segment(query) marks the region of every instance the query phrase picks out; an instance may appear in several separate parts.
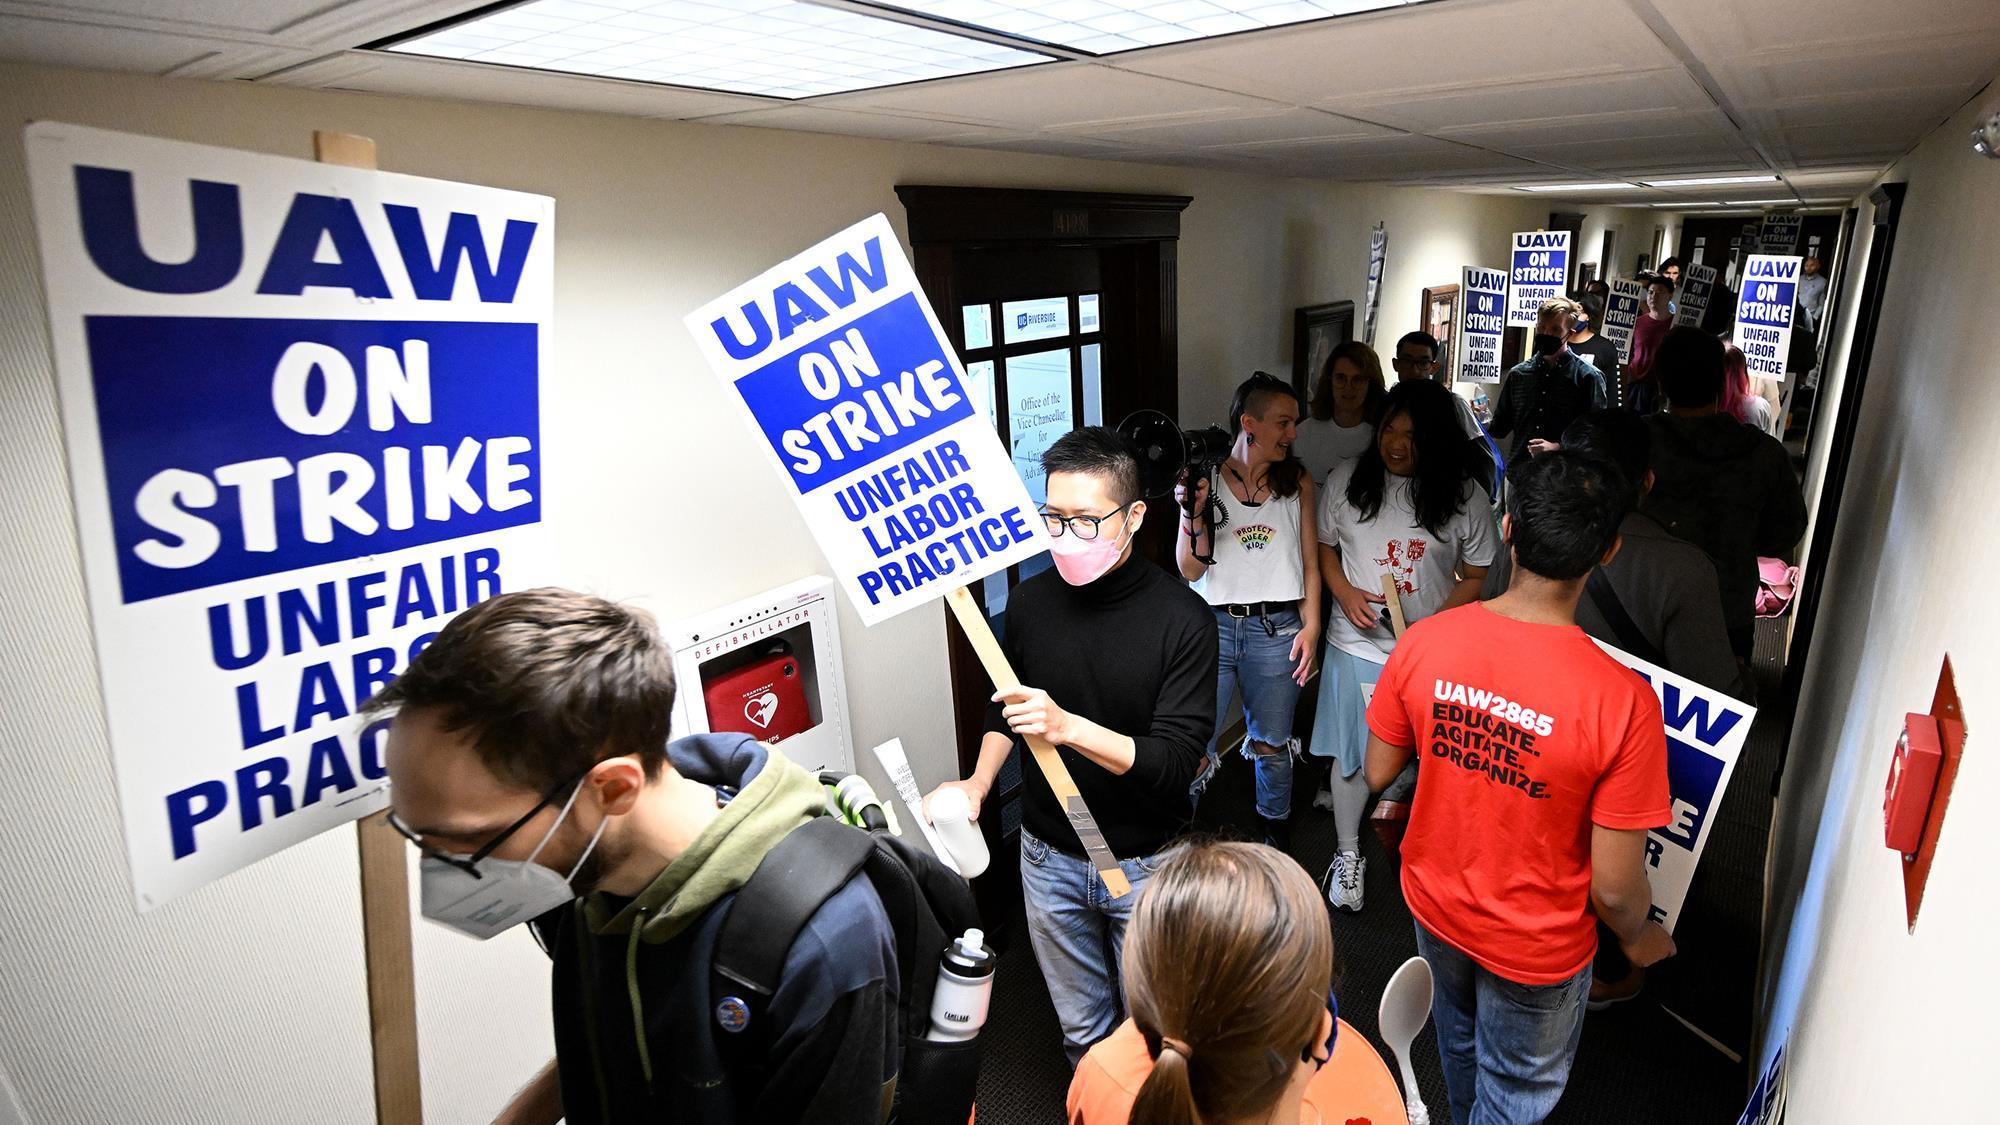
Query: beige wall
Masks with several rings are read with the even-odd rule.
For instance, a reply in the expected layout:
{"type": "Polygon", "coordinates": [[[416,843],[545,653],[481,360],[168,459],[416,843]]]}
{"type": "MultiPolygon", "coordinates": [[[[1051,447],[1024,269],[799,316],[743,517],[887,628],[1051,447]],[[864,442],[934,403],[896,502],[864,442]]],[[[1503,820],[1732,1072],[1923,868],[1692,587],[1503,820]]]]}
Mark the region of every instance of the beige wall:
{"type": "MultiPolygon", "coordinates": [[[[1764,1059],[1789,1040],[1790,1121],[1820,1123],[1989,1119],[1993,1005],[2000,995],[1990,963],[2000,916],[1986,835],[2000,806],[2000,762],[1992,751],[1994,683],[2000,672],[2000,609],[1990,595],[1989,561],[2000,549],[1989,486],[2000,471],[2000,416],[1993,409],[2000,364],[1990,336],[2000,289],[1992,264],[2000,258],[2000,164],[1974,156],[1965,138],[1976,115],[1968,109],[1940,128],[1889,174],[1909,183],[1844,498],[1829,556],[1826,593],[1808,666],[1772,845],[1771,898],[1762,1017],[1764,1059]],[[1881,803],[1891,753],[1905,712],[1928,709],[1941,658],[1950,654],[1971,732],[1916,931],[1906,929],[1900,860],[1883,845],[1881,803]]],[[[1997,107],[1990,87],[1980,115],[1997,107]]],[[[1853,259],[1858,276],[1865,225],[1853,259]]]]}
{"type": "MultiPolygon", "coordinates": [[[[1416,327],[1420,287],[1455,280],[1463,263],[1501,264],[1509,232],[1545,222],[1546,201],[1368,188],[615,117],[0,65],[0,121],[51,119],[304,158],[314,128],[374,136],[385,169],[544,193],[557,199],[556,340],[544,407],[548,519],[560,529],[571,585],[647,605],[671,621],[820,570],[824,565],[777,483],[746,442],[679,324],[681,313],[836,229],[879,210],[901,225],[896,183],[948,183],[1192,194],[1180,250],[1182,400],[1192,421],[1221,414],[1229,387],[1256,367],[1288,370],[1294,306],[1363,295],[1369,226],[1386,219],[1392,236],[1379,339],[1416,327]]],[[[353,834],[333,831],[142,917],[131,911],[77,558],[18,131],[0,144],[0,430],[0,519],[0,633],[11,669],[1,688],[0,846],[8,859],[0,883],[0,1064],[32,1122],[358,1123],[373,1120],[353,834]]],[[[548,1052],[545,961],[522,932],[480,945],[419,924],[416,953],[428,1121],[482,1122],[548,1052]]],[[[843,609],[850,715],[860,747],[901,736],[926,782],[955,768],[942,615],[934,605],[868,631],[843,609]]]]}

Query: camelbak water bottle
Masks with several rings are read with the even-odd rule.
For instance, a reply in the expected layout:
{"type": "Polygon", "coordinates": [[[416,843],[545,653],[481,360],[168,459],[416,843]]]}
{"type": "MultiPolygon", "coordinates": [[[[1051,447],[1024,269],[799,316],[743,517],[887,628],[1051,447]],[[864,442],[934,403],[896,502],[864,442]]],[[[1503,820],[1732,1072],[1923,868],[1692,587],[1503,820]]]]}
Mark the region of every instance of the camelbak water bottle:
{"type": "Polygon", "coordinates": [[[934,1041],[961,1041],[971,1039],[979,1033],[988,1015],[995,964],[994,954],[983,946],[984,934],[977,928],[969,929],[949,946],[943,955],[932,1002],[929,1038],[934,1041]]]}

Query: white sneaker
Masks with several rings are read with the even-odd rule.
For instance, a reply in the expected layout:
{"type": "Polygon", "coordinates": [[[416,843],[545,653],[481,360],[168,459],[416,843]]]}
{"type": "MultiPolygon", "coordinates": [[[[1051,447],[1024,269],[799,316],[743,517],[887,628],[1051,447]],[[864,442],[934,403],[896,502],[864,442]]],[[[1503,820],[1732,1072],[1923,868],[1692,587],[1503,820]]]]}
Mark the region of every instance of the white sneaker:
{"type": "Polygon", "coordinates": [[[1313,804],[1316,808],[1331,812],[1335,810],[1335,800],[1332,792],[1329,788],[1320,790],[1316,793],[1313,799],[1313,804]]]}
{"type": "Polygon", "coordinates": [[[1357,852],[1344,851],[1337,854],[1327,871],[1324,881],[1329,902],[1336,908],[1359,912],[1363,906],[1363,886],[1366,862],[1357,852]]]}

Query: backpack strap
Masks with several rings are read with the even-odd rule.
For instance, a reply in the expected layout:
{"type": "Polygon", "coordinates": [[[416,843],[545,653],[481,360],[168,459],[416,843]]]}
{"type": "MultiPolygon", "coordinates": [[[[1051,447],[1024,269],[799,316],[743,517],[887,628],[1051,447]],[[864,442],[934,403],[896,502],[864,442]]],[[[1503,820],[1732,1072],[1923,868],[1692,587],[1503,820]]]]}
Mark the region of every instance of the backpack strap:
{"type": "Polygon", "coordinates": [[[869,834],[829,817],[817,817],[792,831],[765,855],[747,883],[733,897],[718,934],[710,967],[710,998],[717,1051],[733,1069],[753,1075],[760,1075],[769,1052],[767,1006],[779,983],[791,947],[810,918],[860,872],[875,847],[869,834]]]}
{"type": "Polygon", "coordinates": [[[1618,597],[1602,566],[1593,569],[1586,582],[1586,592],[1615,635],[1621,648],[1635,656],[1650,663],[1664,667],[1664,656],[1645,636],[1618,597]]]}

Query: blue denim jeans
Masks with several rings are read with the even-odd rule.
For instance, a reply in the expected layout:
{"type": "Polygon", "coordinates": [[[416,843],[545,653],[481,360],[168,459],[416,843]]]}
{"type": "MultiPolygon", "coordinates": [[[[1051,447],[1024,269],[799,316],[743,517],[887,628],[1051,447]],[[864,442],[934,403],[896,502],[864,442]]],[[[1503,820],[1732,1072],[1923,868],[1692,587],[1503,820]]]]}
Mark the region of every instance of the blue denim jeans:
{"type": "Polygon", "coordinates": [[[1160,855],[1121,860],[1121,866],[1133,891],[1114,900],[1088,860],[1066,854],[1022,829],[1021,834],[1021,872],[1027,924],[1035,953],[1064,1033],[1064,1050],[1073,1068],[1090,1047],[1113,1032],[1123,1014],[1119,965],[1126,928],[1140,889],[1159,864],[1160,855]]]}
{"type": "Polygon", "coordinates": [[[1233,700],[1240,692],[1248,735],[1242,754],[1255,764],[1257,813],[1267,819],[1284,820],[1290,816],[1294,763],[1291,748],[1294,715],[1300,688],[1292,677],[1295,663],[1289,654],[1302,626],[1297,610],[1261,617],[1236,618],[1217,608],[1220,671],[1218,676],[1215,733],[1207,749],[1207,762],[1191,788],[1191,797],[1197,805],[1219,763],[1219,740],[1232,715],[1233,700]],[[1253,752],[1258,744],[1279,747],[1277,752],[1259,755],[1253,752]]]}
{"type": "Polygon", "coordinates": [[[1432,969],[1434,980],[1432,1011],[1454,1125],[1535,1125],[1545,1120],[1562,1096],[1579,1041],[1592,974],[1588,965],[1567,981],[1541,986],[1522,985],[1497,976],[1418,924],[1416,928],[1419,953],[1432,969]]]}

